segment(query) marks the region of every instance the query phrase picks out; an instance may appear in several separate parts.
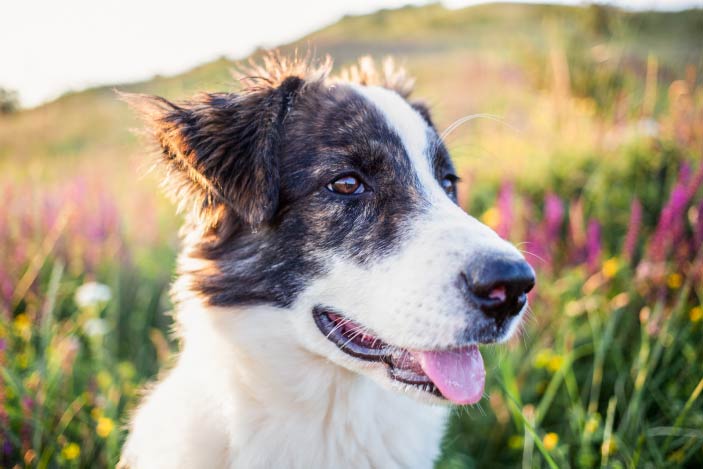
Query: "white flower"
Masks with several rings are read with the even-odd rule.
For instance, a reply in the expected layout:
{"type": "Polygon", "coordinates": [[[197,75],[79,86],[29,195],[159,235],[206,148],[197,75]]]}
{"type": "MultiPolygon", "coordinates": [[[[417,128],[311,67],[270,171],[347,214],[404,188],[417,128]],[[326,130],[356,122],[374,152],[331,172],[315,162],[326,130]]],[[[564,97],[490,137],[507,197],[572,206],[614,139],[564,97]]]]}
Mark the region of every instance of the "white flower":
{"type": "Polygon", "coordinates": [[[89,282],[80,286],[75,293],[75,302],[82,308],[87,308],[97,306],[108,302],[111,298],[111,293],[110,288],[106,285],[95,282],[89,282]]]}
{"type": "Polygon", "coordinates": [[[100,337],[106,334],[108,330],[108,324],[104,319],[94,318],[87,321],[83,324],[83,329],[86,334],[91,337],[100,337]]]}

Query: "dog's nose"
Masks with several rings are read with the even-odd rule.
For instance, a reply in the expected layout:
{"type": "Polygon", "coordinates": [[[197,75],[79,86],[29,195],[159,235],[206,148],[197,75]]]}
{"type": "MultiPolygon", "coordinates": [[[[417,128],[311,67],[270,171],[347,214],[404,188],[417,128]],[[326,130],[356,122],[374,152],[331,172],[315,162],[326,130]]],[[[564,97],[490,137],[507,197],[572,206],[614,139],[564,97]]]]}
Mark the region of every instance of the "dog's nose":
{"type": "Polygon", "coordinates": [[[517,260],[500,257],[492,259],[485,257],[479,261],[471,264],[464,274],[464,278],[468,287],[472,301],[476,304],[483,313],[501,322],[510,317],[517,315],[523,308],[527,300],[527,294],[535,285],[535,274],[531,266],[522,259],[517,260]]]}

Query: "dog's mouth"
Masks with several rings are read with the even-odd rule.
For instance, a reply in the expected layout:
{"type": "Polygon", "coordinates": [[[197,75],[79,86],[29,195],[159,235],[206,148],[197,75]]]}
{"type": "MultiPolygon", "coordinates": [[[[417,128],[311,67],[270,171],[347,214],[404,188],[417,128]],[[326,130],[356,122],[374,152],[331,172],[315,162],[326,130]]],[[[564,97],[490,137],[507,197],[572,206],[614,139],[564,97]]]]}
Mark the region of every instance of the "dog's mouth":
{"type": "Polygon", "coordinates": [[[342,351],[351,356],[367,362],[381,362],[387,365],[389,379],[396,381],[460,405],[476,403],[482,398],[485,382],[485,371],[482,358],[476,344],[448,349],[425,351],[406,349],[390,345],[373,334],[366,328],[335,312],[322,308],[315,308],[313,312],[314,319],[321,332],[342,351]]]}

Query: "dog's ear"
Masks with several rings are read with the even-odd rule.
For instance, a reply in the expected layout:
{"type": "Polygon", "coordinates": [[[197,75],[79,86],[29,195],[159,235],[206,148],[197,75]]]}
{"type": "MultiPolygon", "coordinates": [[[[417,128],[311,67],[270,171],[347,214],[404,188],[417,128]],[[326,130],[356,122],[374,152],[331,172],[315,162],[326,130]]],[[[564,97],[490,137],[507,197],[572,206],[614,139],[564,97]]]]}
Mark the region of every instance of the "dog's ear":
{"type": "Polygon", "coordinates": [[[245,223],[254,227],[270,219],[278,208],[278,155],[280,148],[283,120],[292,102],[293,97],[304,81],[292,76],[276,87],[262,88],[241,94],[227,93],[204,94],[181,104],[175,104],[157,96],[121,93],[121,97],[135,109],[146,123],[161,148],[161,158],[169,174],[168,183],[180,204],[195,204],[199,213],[207,215],[210,222],[215,224],[224,213],[231,213],[245,223]]]}

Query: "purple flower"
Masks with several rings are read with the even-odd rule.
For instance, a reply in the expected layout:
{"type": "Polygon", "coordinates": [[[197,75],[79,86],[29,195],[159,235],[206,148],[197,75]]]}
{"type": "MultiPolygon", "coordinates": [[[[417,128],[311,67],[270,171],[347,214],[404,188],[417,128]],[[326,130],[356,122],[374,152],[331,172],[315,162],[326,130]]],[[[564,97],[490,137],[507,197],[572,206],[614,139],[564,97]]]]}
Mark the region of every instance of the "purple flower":
{"type": "Polygon", "coordinates": [[[22,399],[22,407],[27,411],[31,411],[34,405],[34,400],[29,396],[23,396],[22,399]]]}
{"type": "Polygon", "coordinates": [[[512,182],[507,181],[501,186],[497,200],[497,208],[500,215],[499,223],[496,232],[503,238],[508,238],[510,234],[514,218],[513,210],[514,188],[512,182]]]}
{"type": "Polygon", "coordinates": [[[677,182],[673,188],[668,201],[662,209],[656,229],[650,240],[648,252],[651,259],[656,262],[664,262],[672,247],[681,241],[685,231],[685,217],[686,209],[691,199],[695,193],[691,186],[694,184],[701,184],[696,182],[703,177],[697,173],[693,181],[693,184],[689,185],[690,173],[690,167],[683,165],[679,173],[679,177],[677,182]]]}
{"type": "Polygon", "coordinates": [[[601,228],[600,223],[596,220],[590,219],[588,223],[586,237],[586,260],[589,271],[593,272],[599,269],[602,250],[601,233],[601,228]]]}
{"type": "Polygon", "coordinates": [[[632,261],[637,245],[638,236],[641,228],[643,211],[641,202],[636,198],[634,198],[631,204],[629,221],[623,247],[623,258],[627,261],[632,261]]]}
{"type": "Polygon", "coordinates": [[[551,193],[548,193],[545,198],[544,218],[545,226],[545,242],[550,245],[558,240],[561,230],[565,212],[563,203],[559,197],[551,193]]]}
{"type": "Polygon", "coordinates": [[[686,209],[690,200],[688,192],[682,185],[674,188],[671,198],[670,208],[671,226],[670,224],[671,234],[671,241],[674,243],[678,242],[683,232],[686,209]]]}
{"type": "Polygon", "coordinates": [[[549,253],[546,252],[541,225],[528,222],[535,218],[535,207],[528,198],[521,202],[523,206],[523,216],[522,220],[525,225],[520,227],[521,234],[524,238],[523,242],[519,244],[521,250],[525,256],[529,258],[529,261],[532,265],[540,270],[549,270],[551,264],[549,261],[549,253]]]}

